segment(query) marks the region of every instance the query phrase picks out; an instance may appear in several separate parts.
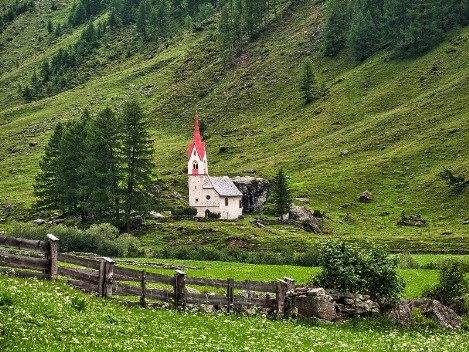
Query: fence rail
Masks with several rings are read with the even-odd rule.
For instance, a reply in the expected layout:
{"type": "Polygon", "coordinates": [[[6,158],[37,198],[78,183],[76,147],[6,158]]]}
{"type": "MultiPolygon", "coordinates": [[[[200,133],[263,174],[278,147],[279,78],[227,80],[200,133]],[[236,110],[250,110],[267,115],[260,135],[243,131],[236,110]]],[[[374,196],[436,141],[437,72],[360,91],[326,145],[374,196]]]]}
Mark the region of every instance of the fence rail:
{"type": "Polygon", "coordinates": [[[65,253],[58,253],[57,246],[59,239],[52,235],[47,235],[49,241],[38,241],[4,236],[0,236],[0,247],[4,247],[33,252],[41,258],[11,253],[7,251],[0,252],[0,274],[12,274],[24,277],[34,277],[56,279],[58,275],[66,278],[69,285],[90,292],[97,292],[100,296],[108,298],[114,296],[121,297],[125,301],[125,297],[137,297],[139,302],[125,302],[147,306],[151,301],[169,302],[177,309],[184,309],[187,304],[205,304],[226,308],[229,313],[233,308],[244,307],[258,307],[273,310],[278,316],[283,316],[285,312],[285,299],[287,290],[294,288],[294,280],[289,278],[270,282],[224,280],[207,278],[189,277],[184,272],[176,270],[173,276],[158,274],[119,266],[110,258],[91,259],[65,253]],[[200,293],[192,286],[203,287],[205,292],[208,288],[213,288],[215,292],[205,293],[200,293]],[[149,283],[167,287],[165,288],[148,288],[149,283]],[[64,263],[80,266],[80,268],[64,266],[64,263]],[[225,294],[219,294],[223,289],[225,294]],[[17,270],[17,268],[30,270],[17,270]]]}

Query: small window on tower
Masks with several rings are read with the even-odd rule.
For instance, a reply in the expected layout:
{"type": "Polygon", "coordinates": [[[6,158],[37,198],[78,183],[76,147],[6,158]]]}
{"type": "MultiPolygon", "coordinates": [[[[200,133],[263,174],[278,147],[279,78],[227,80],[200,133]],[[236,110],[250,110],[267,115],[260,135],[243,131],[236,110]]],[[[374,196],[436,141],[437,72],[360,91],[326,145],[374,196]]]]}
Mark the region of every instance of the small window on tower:
{"type": "Polygon", "coordinates": [[[196,197],[195,202],[198,202],[198,198],[197,199],[196,197]]]}
{"type": "Polygon", "coordinates": [[[225,206],[228,206],[229,199],[227,198],[229,197],[225,197],[225,206]]]}
{"type": "Polygon", "coordinates": [[[194,149],[193,155],[196,156],[196,150],[194,149]]]}
{"type": "Polygon", "coordinates": [[[194,170],[198,170],[198,163],[196,162],[193,163],[193,168],[194,170]]]}
{"type": "Polygon", "coordinates": [[[239,208],[242,208],[242,200],[239,200],[239,208]]]}
{"type": "Polygon", "coordinates": [[[211,199],[210,195],[206,195],[206,199],[209,200],[211,199]]]}

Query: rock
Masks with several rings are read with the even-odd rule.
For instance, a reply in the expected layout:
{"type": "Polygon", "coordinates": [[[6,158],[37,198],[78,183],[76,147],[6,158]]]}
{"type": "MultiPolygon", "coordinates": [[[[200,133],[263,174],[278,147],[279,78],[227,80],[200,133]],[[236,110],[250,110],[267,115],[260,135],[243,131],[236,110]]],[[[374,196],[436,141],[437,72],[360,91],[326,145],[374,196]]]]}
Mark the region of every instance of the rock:
{"type": "Polygon", "coordinates": [[[426,220],[422,219],[421,217],[417,215],[413,215],[405,216],[403,215],[397,224],[397,225],[404,226],[412,226],[421,227],[425,225],[426,224],[426,220]]]}
{"type": "Polygon", "coordinates": [[[17,169],[10,169],[9,172],[11,174],[16,174],[17,173],[17,169]]]}
{"type": "Polygon", "coordinates": [[[269,195],[271,184],[270,182],[262,178],[257,178],[249,176],[238,176],[231,179],[238,189],[242,192],[243,196],[242,195],[243,212],[246,213],[258,212],[262,211],[269,195]]]}
{"type": "Polygon", "coordinates": [[[301,206],[292,205],[290,209],[290,218],[295,221],[299,222],[304,229],[311,232],[317,233],[321,233],[320,222],[318,218],[314,217],[313,213],[301,206]]]}
{"type": "Polygon", "coordinates": [[[311,288],[313,289],[309,289],[306,294],[308,296],[322,296],[326,295],[326,291],[322,288],[311,288]]]}
{"type": "Polygon", "coordinates": [[[360,202],[367,203],[371,202],[372,198],[371,197],[371,192],[370,192],[367,190],[366,190],[360,195],[359,200],[360,202]]]}
{"type": "Polygon", "coordinates": [[[154,211],[150,211],[148,215],[146,216],[150,219],[160,219],[165,217],[165,216],[158,212],[154,211]]]}
{"type": "Polygon", "coordinates": [[[395,322],[397,322],[407,326],[412,324],[414,320],[411,312],[415,309],[420,309],[420,311],[424,316],[433,320],[438,323],[441,327],[455,329],[461,328],[462,322],[461,317],[456,314],[452,309],[435,300],[402,300],[388,313],[388,318],[395,322]]]}
{"type": "Polygon", "coordinates": [[[31,141],[29,144],[30,147],[35,147],[38,143],[34,141],[31,141]]]}
{"type": "Polygon", "coordinates": [[[467,219],[463,221],[463,225],[469,225],[469,219],[467,219]]]}
{"type": "Polygon", "coordinates": [[[45,220],[41,219],[37,219],[33,221],[35,224],[39,226],[40,225],[44,224],[45,222],[45,220]]]}
{"type": "Polygon", "coordinates": [[[349,150],[344,150],[342,151],[341,151],[339,155],[341,156],[339,157],[344,157],[348,155],[350,153],[349,150]]]}
{"type": "Polygon", "coordinates": [[[182,196],[177,192],[175,191],[171,193],[170,196],[171,198],[176,199],[182,199],[182,196]]]}
{"type": "Polygon", "coordinates": [[[309,199],[307,198],[303,198],[299,197],[301,198],[295,198],[295,202],[296,201],[303,203],[308,203],[309,201],[309,199]]]}
{"type": "Polygon", "coordinates": [[[256,171],[252,169],[246,169],[241,172],[247,174],[252,174],[256,173],[256,171]]]}
{"type": "Polygon", "coordinates": [[[323,320],[332,321],[336,320],[338,316],[336,312],[336,305],[333,299],[330,295],[324,295],[322,296],[302,296],[294,297],[292,301],[292,305],[297,309],[298,315],[305,317],[316,317],[323,320]]]}
{"type": "Polygon", "coordinates": [[[446,328],[457,329],[461,328],[462,322],[461,317],[456,314],[452,309],[444,305],[436,300],[432,300],[424,303],[420,308],[423,315],[434,320],[442,327],[446,328]]]}

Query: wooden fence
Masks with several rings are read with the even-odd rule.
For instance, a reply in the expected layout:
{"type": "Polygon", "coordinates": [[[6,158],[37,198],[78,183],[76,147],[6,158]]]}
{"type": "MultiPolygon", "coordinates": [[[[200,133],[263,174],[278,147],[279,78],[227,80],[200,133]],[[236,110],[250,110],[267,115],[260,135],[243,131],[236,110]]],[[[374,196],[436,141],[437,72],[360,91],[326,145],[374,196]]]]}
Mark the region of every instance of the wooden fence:
{"type": "Polygon", "coordinates": [[[146,307],[149,301],[168,302],[178,309],[183,309],[189,304],[202,304],[225,307],[228,312],[238,307],[256,307],[270,309],[280,316],[285,315],[285,300],[287,291],[294,288],[294,280],[289,278],[280,279],[270,282],[240,281],[190,277],[178,269],[173,276],[151,273],[146,271],[127,268],[117,265],[115,261],[109,258],[92,259],[64,253],[58,253],[57,246],[59,239],[52,235],[47,235],[48,241],[40,241],[0,236],[0,247],[7,247],[41,256],[37,257],[27,256],[23,254],[14,254],[8,251],[0,251],[0,273],[8,273],[24,277],[35,277],[56,279],[59,275],[65,277],[71,286],[90,292],[96,292],[101,296],[107,298],[114,296],[126,297],[137,296],[139,302],[131,302],[146,307]],[[202,288],[205,292],[209,288],[217,289],[207,293],[201,293],[193,287],[202,288]],[[151,288],[147,286],[156,285],[163,288],[151,288]],[[63,263],[70,264],[65,267],[63,263]],[[17,270],[16,268],[28,270],[17,270]]]}

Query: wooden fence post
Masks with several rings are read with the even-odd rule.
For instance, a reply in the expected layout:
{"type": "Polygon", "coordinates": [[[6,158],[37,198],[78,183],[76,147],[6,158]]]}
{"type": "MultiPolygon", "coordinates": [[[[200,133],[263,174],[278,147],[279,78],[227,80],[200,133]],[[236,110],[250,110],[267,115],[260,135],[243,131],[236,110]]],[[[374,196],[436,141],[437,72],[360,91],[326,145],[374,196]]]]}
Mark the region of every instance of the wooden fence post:
{"type": "Polygon", "coordinates": [[[295,289],[295,279],[293,279],[288,277],[284,277],[284,280],[287,284],[287,291],[290,291],[295,289]]]}
{"type": "Polygon", "coordinates": [[[142,307],[145,307],[146,305],[146,270],[143,270],[142,272],[141,281],[141,285],[142,291],[140,299],[140,303],[142,307]]]}
{"type": "Polygon", "coordinates": [[[112,296],[113,272],[114,262],[111,258],[103,257],[100,262],[99,277],[99,285],[98,290],[99,294],[103,297],[108,298],[112,296]]]}
{"type": "Polygon", "coordinates": [[[174,299],[175,309],[185,308],[185,275],[187,274],[179,270],[176,270],[175,276],[174,291],[174,299]]]}
{"type": "Polygon", "coordinates": [[[285,310],[285,303],[287,288],[287,282],[279,279],[277,281],[277,287],[276,298],[277,306],[276,311],[279,318],[284,316],[285,310]]]}
{"type": "Polygon", "coordinates": [[[59,239],[53,235],[51,234],[47,234],[47,236],[49,243],[49,251],[47,255],[47,259],[49,260],[49,279],[57,279],[58,271],[58,243],[59,239]]]}
{"type": "Polygon", "coordinates": [[[228,313],[231,311],[234,301],[234,280],[232,279],[228,279],[227,282],[227,311],[228,313]]]}

